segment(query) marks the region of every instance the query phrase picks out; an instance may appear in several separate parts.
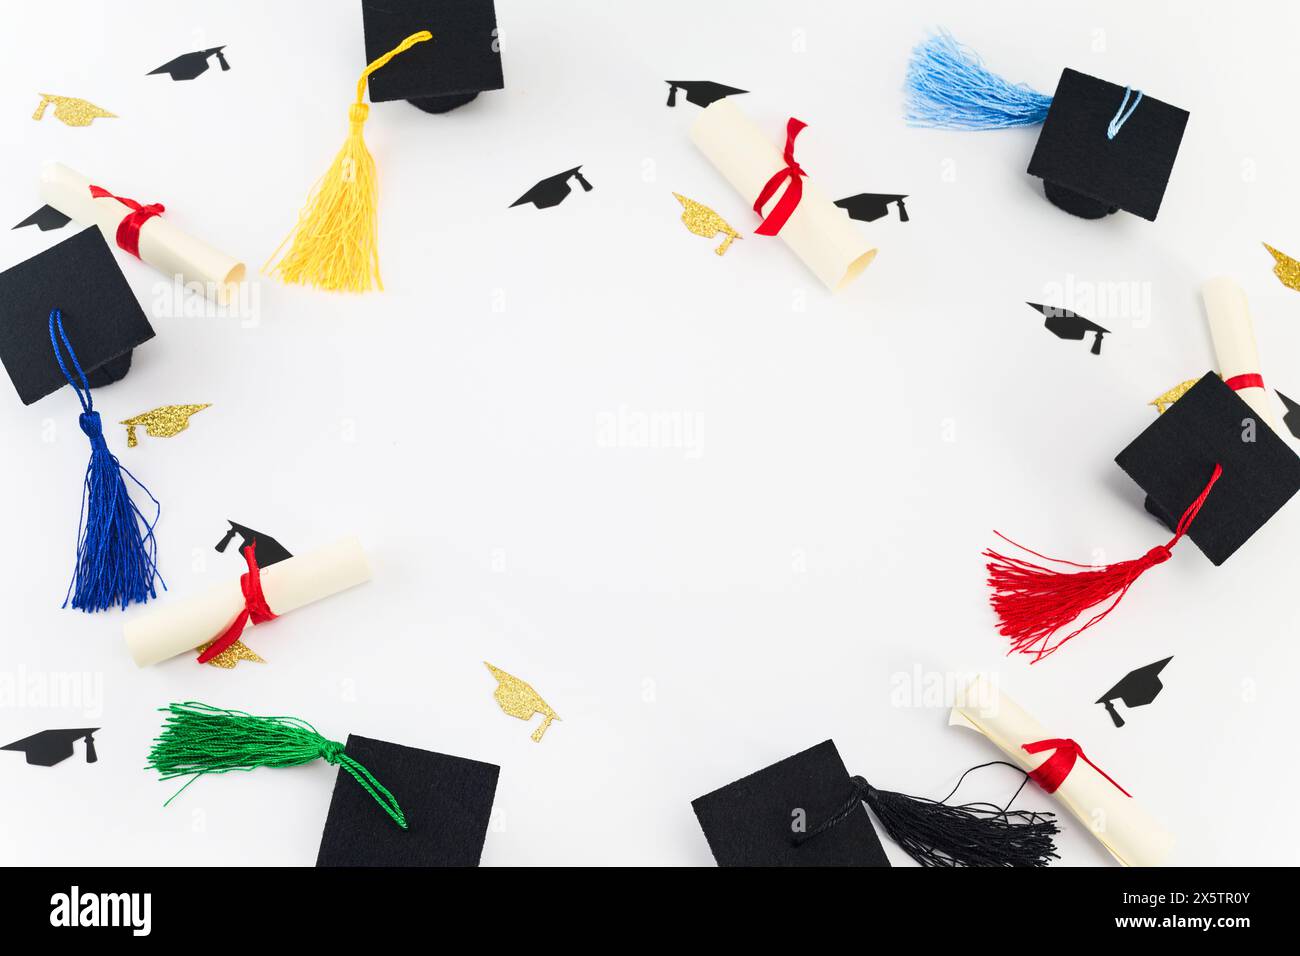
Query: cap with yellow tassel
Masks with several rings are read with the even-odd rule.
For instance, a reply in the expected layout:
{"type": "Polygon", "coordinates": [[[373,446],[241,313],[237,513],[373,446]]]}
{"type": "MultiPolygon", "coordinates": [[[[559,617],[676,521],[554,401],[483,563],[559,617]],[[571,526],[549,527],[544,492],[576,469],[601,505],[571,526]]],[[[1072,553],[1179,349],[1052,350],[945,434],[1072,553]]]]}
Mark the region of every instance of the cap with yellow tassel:
{"type": "Polygon", "coordinates": [[[355,102],[349,107],[349,135],[324,176],[315,184],[292,232],[269,258],[263,270],[287,283],[312,286],[329,291],[366,292],[375,286],[382,291],[377,248],[377,178],[374,160],[364,143],[363,128],[370,108],[363,100],[368,77],[395,57],[417,44],[432,39],[432,34],[426,30],[411,34],[396,47],[368,65],[358,80],[355,102]]]}

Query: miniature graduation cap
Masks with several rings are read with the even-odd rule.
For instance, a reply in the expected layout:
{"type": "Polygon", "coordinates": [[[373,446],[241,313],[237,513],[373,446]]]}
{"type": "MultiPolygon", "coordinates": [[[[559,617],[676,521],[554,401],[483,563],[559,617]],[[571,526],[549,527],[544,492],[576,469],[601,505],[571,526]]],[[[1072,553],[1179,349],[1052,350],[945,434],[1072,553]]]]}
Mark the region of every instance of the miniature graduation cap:
{"type": "Polygon", "coordinates": [[[1104,705],[1116,727],[1123,727],[1125,722],[1113,706],[1113,701],[1120,700],[1128,708],[1150,704],[1163,688],[1159,675],[1172,658],[1172,656],[1137,669],[1129,673],[1095,702],[1104,705]]]}
{"type": "Polygon", "coordinates": [[[978,56],[941,31],[915,47],[907,74],[908,122],[915,126],[957,129],[989,129],[1043,124],[1027,173],[1043,179],[1046,198],[1061,209],[1082,218],[1096,219],[1121,210],[1155,221],[1190,114],[1135,89],[1110,83],[1068,68],[1062,72],[1054,97],[1048,97],[1020,84],[1012,84],[987,70],[978,56]]]}
{"type": "Polygon", "coordinates": [[[887,215],[890,203],[896,203],[900,221],[907,222],[909,218],[904,202],[906,195],[861,193],[836,201],[835,205],[846,210],[851,218],[855,220],[869,222],[877,220],[887,215]]]}
{"type": "Polygon", "coordinates": [[[305,285],[329,291],[367,292],[373,287],[383,290],[377,250],[377,168],[364,140],[363,130],[370,108],[364,101],[367,79],[420,44],[432,39],[432,34],[426,29],[414,32],[370,62],[357,81],[355,100],[349,110],[349,134],[326,172],[313,187],[292,231],[272,254],[263,269],[286,283],[305,285]]]}
{"type": "Polygon", "coordinates": [[[665,81],[670,87],[666,105],[670,107],[676,107],[676,97],[679,89],[686,91],[686,98],[688,102],[701,107],[706,107],[727,96],[746,93],[748,91],[709,81],[665,81]]]}
{"type": "Polygon", "coordinates": [[[1,747],[0,750],[20,751],[25,753],[27,764],[49,767],[53,766],[74,755],[74,743],[83,738],[85,742],[86,763],[95,763],[97,759],[93,735],[99,728],[45,730],[1,747]]]}
{"type": "Polygon", "coordinates": [[[230,528],[214,547],[217,552],[224,553],[228,545],[237,534],[242,539],[238,550],[241,554],[251,545],[255,545],[254,558],[260,570],[293,556],[288,550],[274,538],[230,520],[230,528]]]}
{"type": "Polygon", "coordinates": [[[1283,422],[1293,436],[1300,439],[1300,405],[1290,399],[1278,391],[1277,395],[1287,410],[1283,417],[1283,422]]]}
{"type": "Polygon", "coordinates": [[[154,337],[154,332],[99,229],[91,226],[0,274],[0,311],[6,319],[0,325],[0,357],[23,403],[31,404],[67,384],[67,379],[51,349],[48,322],[51,309],[58,308],[76,344],[78,359],[92,389],[122,379],[130,369],[133,348],[154,337]]]}
{"type": "Polygon", "coordinates": [[[992,605],[1000,620],[999,632],[1011,639],[1013,649],[1042,659],[1110,613],[1141,574],[1168,560],[1175,545],[1187,536],[1217,567],[1229,558],[1300,489],[1300,459],[1235,392],[1214,373],[1208,373],[1116,456],[1115,462],[1147,493],[1146,508],[1169,528],[1174,537],[1139,558],[1108,565],[1084,565],[1049,557],[1022,547],[1028,554],[1062,566],[1061,571],[986,549],[992,605]],[[1057,632],[1081,621],[1063,638],[1057,632]]]}
{"type": "Polygon", "coordinates": [[[45,205],[11,228],[15,230],[36,224],[42,232],[60,229],[69,222],[70,218],[51,206],[45,205]]]}
{"type": "Polygon", "coordinates": [[[499,767],[350,734],[345,744],[324,737],[310,724],[296,717],[263,717],[195,702],[172,703],[161,710],[168,715],[148,757],[147,768],[157,771],[163,781],[190,776],[190,782],[207,773],[299,766],[321,759],[339,768],[317,860],[319,866],[472,866],[478,863],[487,828],[499,767]]]}
{"type": "Polygon", "coordinates": [[[500,768],[493,764],[394,744],[350,734],[344,750],[400,795],[407,826],[400,830],[374,811],[372,800],[340,766],[318,853],[317,867],[406,866],[472,867],[479,864],[489,824],[500,768]]]}
{"type": "Polygon", "coordinates": [[[1056,336],[1064,340],[1082,340],[1089,334],[1095,335],[1090,352],[1095,355],[1100,355],[1103,335],[1110,331],[1071,311],[1056,307],[1029,302],[1028,305],[1046,317],[1044,326],[1056,336]]]}
{"type": "Polygon", "coordinates": [[[586,193],[592,191],[593,187],[580,172],[582,166],[578,166],[559,174],[545,178],[532,187],[521,197],[511,204],[511,208],[531,202],[538,209],[550,208],[559,204],[571,193],[569,179],[574,178],[586,193]]]}
{"type": "Polygon", "coordinates": [[[223,45],[205,50],[187,53],[175,58],[151,71],[147,75],[170,74],[172,81],[185,81],[194,79],[209,69],[209,61],[214,55],[222,71],[228,71],[230,67],[222,52],[225,47],[223,45]]]}
{"type": "Polygon", "coordinates": [[[427,28],[434,33],[434,41],[411,51],[387,69],[370,77],[369,90],[372,103],[404,99],[428,113],[444,113],[472,101],[480,92],[498,90],[504,87],[494,0],[362,0],[366,55],[368,62],[379,57],[416,31],[427,28]]]}
{"type": "Polygon", "coordinates": [[[172,437],[188,429],[190,417],[209,407],[210,403],[174,405],[161,406],[118,423],[127,427],[127,447],[136,447],[138,443],[137,428],[144,428],[148,436],[158,438],[172,437]]]}
{"type": "Polygon", "coordinates": [[[892,839],[922,866],[1044,865],[1056,856],[1052,837],[1057,831],[1052,814],[1009,810],[989,804],[954,805],[875,789],[864,778],[850,776],[831,739],[699,798],[691,804],[719,866],[890,866],[864,805],[869,806],[892,839]]]}

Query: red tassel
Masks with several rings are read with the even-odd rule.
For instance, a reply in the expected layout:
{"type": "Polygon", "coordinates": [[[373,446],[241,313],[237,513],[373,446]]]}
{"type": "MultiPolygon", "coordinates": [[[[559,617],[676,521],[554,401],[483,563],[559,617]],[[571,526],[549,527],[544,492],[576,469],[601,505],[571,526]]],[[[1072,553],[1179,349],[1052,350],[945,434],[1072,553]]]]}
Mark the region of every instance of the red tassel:
{"type": "Polygon", "coordinates": [[[1012,639],[1012,651],[1034,655],[1033,663],[1051,654],[1068,641],[1102,620],[1118,605],[1137,578],[1148,569],[1169,560],[1172,549],[1184,535],[1222,473],[1221,465],[1216,464],[1207,485],[1184,512],[1170,541],[1152,549],[1140,558],[1109,565],[1086,565],[1048,557],[1024,547],[995,531],[999,536],[1027,553],[1051,562],[1085,570],[1074,572],[1056,570],[988,550],[981,555],[990,559],[988,583],[993,591],[990,601],[1000,621],[999,633],[1012,639]],[[1113,597],[1109,604],[1063,638],[1053,640],[1054,635],[1088,611],[1113,597]]]}

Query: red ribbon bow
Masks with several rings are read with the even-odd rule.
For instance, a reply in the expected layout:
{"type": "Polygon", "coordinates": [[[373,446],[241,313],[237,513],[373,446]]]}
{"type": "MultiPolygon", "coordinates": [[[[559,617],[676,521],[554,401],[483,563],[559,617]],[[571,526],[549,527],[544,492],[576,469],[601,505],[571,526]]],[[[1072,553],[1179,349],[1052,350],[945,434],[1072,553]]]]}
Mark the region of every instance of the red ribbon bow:
{"type": "Polygon", "coordinates": [[[206,663],[224,651],[237,641],[248,624],[256,625],[272,620],[277,616],[269,607],[262,591],[259,566],[255,560],[255,540],[243,550],[249,571],[241,576],[241,587],[245,601],[245,607],[225,630],[198,656],[198,664],[206,663]]]}
{"type": "Polygon", "coordinates": [[[165,207],[159,203],[143,205],[132,199],[116,196],[104,189],[95,185],[90,185],[89,189],[93,198],[111,198],[134,210],[120,221],[116,234],[116,239],[118,246],[139,259],[139,235],[142,225],[151,218],[165,212],[165,207]]]}
{"type": "Polygon", "coordinates": [[[756,231],[758,235],[776,236],[800,203],[803,191],[802,179],[806,174],[794,158],[794,146],[797,135],[807,124],[793,117],[788,120],[784,159],[786,165],[772,176],[763,188],[753,206],[755,212],[761,216],[763,207],[785,181],[789,179],[789,185],[771,212],[761,223],[756,231]]]}
{"type": "Polygon", "coordinates": [[[1126,796],[1131,797],[1119,784],[1089,760],[1075,740],[1056,738],[1022,745],[1022,749],[1031,754],[1038,753],[1045,750],[1054,750],[1054,754],[1037,768],[1029,772],[1028,776],[1046,792],[1052,794],[1060,787],[1075,765],[1077,759],[1081,758],[1117,789],[1126,796]]]}

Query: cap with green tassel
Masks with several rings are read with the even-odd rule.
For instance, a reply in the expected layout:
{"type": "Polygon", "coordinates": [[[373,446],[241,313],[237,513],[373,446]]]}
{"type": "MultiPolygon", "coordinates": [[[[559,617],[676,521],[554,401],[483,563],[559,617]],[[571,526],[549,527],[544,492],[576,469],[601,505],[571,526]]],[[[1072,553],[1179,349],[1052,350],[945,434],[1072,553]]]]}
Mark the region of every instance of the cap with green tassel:
{"type": "Polygon", "coordinates": [[[169,714],[149,754],[147,768],[157,771],[163,781],[188,776],[192,778],[165,803],[169,803],[196,779],[205,774],[252,770],[261,767],[281,768],[298,766],[321,759],[348,772],[402,830],[408,828],[406,817],[393,794],[376,779],[367,768],[347,754],[343,743],[327,739],[306,721],[290,716],[258,716],[196,702],[173,703],[159,710],[169,714]]]}

